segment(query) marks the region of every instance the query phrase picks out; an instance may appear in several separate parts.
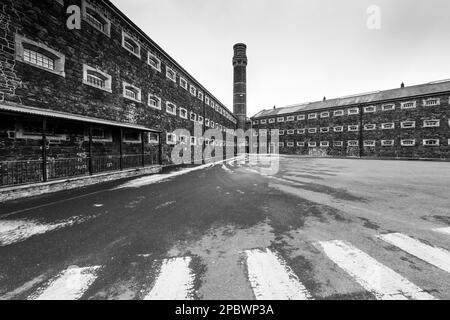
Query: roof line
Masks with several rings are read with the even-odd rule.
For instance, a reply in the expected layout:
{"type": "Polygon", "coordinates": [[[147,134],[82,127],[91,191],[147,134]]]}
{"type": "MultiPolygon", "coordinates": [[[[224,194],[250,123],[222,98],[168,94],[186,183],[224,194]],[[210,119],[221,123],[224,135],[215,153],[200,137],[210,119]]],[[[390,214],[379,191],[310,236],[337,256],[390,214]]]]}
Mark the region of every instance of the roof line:
{"type": "Polygon", "coordinates": [[[219,102],[219,104],[223,107],[237,120],[233,113],[218,99],[187,71],[177,62],[163,49],[154,41],[140,28],[129,18],[109,0],[102,0],[106,5],[123,19],[127,23],[138,33],[146,40],[150,42],[157,50],[159,50],[162,55],[172,63],[189,77],[197,86],[201,87],[203,91],[209,95],[212,98],[219,102]]]}
{"type": "MultiPolygon", "coordinates": [[[[395,88],[382,90],[378,90],[370,92],[344,96],[339,97],[330,99],[326,99],[327,102],[343,99],[358,97],[362,97],[368,95],[381,93],[390,91],[399,90],[417,87],[427,85],[439,84],[441,83],[450,82],[450,79],[444,79],[442,80],[438,80],[420,84],[413,85],[402,88],[395,88]]],[[[261,110],[256,113],[252,118],[256,117],[256,116],[265,111],[281,110],[294,107],[307,106],[311,104],[323,102],[320,100],[315,100],[317,101],[312,101],[294,104],[292,104],[277,108],[270,108],[261,110]]],[[[445,92],[449,92],[450,90],[443,90],[445,91],[434,92],[431,94],[436,94],[445,92]]],[[[400,98],[393,98],[389,99],[379,100],[377,101],[391,100],[402,99],[400,98]]],[[[411,97],[421,96],[425,94],[418,94],[416,95],[411,95],[411,97]]],[[[299,110],[295,112],[300,112],[299,110]]]]}
{"type": "Polygon", "coordinates": [[[112,120],[103,119],[97,118],[81,115],[58,111],[27,106],[17,104],[17,103],[8,102],[8,103],[2,102],[4,103],[0,103],[0,110],[9,112],[13,112],[45,117],[77,121],[120,127],[153,132],[161,132],[161,130],[153,129],[141,125],[129,123],[124,123],[112,120]]]}

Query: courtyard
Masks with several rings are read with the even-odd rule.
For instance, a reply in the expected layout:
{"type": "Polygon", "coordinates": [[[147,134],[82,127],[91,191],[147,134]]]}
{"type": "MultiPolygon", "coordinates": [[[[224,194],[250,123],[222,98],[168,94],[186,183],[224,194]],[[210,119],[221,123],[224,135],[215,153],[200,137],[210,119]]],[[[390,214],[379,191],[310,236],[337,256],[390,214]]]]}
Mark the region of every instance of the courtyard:
{"type": "Polygon", "coordinates": [[[160,174],[122,180],[5,203],[0,207],[0,299],[255,299],[450,299],[450,162],[391,161],[347,159],[306,158],[294,156],[279,156],[279,171],[271,176],[260,169],[268,157],[242,156],[232,160],[160,174]]]}

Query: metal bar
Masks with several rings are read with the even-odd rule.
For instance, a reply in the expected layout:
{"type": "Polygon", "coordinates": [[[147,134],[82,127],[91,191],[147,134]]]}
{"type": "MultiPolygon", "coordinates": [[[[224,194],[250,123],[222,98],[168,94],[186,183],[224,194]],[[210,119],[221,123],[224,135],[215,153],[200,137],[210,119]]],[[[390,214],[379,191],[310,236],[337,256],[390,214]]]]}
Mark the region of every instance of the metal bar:
{"type": "Polygon", "coordinates": [[[47,180],[47,149],[46,151],[47,144],[46,133],[47,123],[47,119],[45,118],[43,118],[42,127],[42,169],[43,181],[46,182],[47,180]]]}
{"type": "Polygon", "coordinates": [[[206,114],[205,101],[204,96],[202,100],[203,114],[203,121],[201,125],[202,125],[202,160],[202,164],[205,164],[205,160],[204,153],[206,146],[206,142],[204,137],[205,133],[205,126],[206,114]]]}
{"type": "Polygon", "coordinates": [[[119,141],[119,152],[120,156],[119,160],[120,166],[120,170],[123,170],[123,130],[124,129],[120,128],[119,141]]]}
{"type": "Polygon", "coordinates": [[[162,163],[162,133],[159,133],[159,137],[158,154],[158,164],[161,165],[162,163]]]}
{"type": "Polygon", "coordinates": [[[359,105],[359,158],[362,158],[363,154],[363,124],[362,126],[363,118],[362,120],[363,114],[363,106],[361,105],[359,105]]]}
{"type": "Polygon", "coordinates": [[[88,157],[89,174],[92,175],[93,173],[93,159],[92,152],[93,144],[92,133],[93,129],[91,124],[89,127],[89,135],[88,152],[88,157]]]}
{"type": "Polygon", "coordinates": [[[141,134],[141,146],[142,162],[142,166],[145,167],[145,150],[144,137],[144,133],[146,132],[142,131],[141,134]]]}

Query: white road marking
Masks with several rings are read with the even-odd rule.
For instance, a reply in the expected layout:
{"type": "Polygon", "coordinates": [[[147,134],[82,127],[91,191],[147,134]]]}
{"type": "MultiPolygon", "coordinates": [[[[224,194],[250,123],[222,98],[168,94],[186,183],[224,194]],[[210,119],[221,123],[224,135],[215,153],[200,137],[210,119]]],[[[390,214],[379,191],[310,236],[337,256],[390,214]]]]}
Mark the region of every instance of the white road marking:
{"type": "Polygon", "coordinates": [[[41,223],[33,220],[0,220],[0,247],[10,245],[19,242],[23,241],[33,236],[46,233],[52,231],[84,222],[96,216],[88,216],[84,217],[80,216],[76,216],[65,220],[63,220],[48,224],[41,223]]]}
{"type": "Polygon", "coordinates": [[[439,268],[445,271],[450,273],[450,252],[444,249],[427,245],[420,241],[400,233],[392,233],[389,234],[378,236],[381,239],[401,249],[406,252],[439,268]]]}
{"type": "Polygon", "coordinates": [[[434,231],[445,234],[450,235],[450,227],[446,227],[444,228],[439,228],[433,229],[434,231]]]}
{"type": "Polygon", "coordinates": [[[284,261],[270,250],[263,251],[258,249],[245,251],[247,258],[248,277],[256,299],[261,300],[303,300],[312,299],[311,295],[284,261]]]}
{"type": "Polygon", "coordinates": [[[193,292],[194,276],[189,266],[191,259],[190,257],[181,257],[177,258],[172,258],[163,260],[160,272],[151,291],[144,297],[144,300],[189,300],[193,299],[193,292]]]}
{"type": "Polygon", "coordinates": [[[358,249],[339,240],[320,242],[319,243],[329,258],[357,281],[360,285],[373,294],[380,300],[405,300],[407,299],[430,300],[436,299],[418,287],[405,278],[358,249]]]}
{"type": "Polygon", "coordinates": [[[76,300],[82,297],[82,296],[94,281],[97,277],[97,272],[100,266],[93,266],[91,267],[86,267],[82,268],[76,267],[70,267],[61,273],[58,277],[51,281],[49,285],[46,288],[38,290],[39,291],[28,299],[33,300],[76,300]]]}

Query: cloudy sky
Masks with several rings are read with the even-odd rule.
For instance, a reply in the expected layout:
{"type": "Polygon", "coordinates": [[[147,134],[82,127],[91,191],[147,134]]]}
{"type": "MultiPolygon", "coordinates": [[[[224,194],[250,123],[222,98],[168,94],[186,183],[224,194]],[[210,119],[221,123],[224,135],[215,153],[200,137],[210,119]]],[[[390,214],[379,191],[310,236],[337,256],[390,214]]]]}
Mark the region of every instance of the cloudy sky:
{"type": "Polygon", "coordinates": [[[113,0],[114,4],[120,9],[222,102],[232,110],[232,46],[239,41],[247,44],[249,61],[247,72],[248,82],[248,117],[260,110],[273,107],[318,100],[365,92],[399,87],[402,81],[409,85],[450,78],[450,1],[444,0],[227,0],[113,0]],[[368,29],[367,22],[371,15],[366,12],[371,5],[377,5],[381,11],[380,29],[368,29]]]}

